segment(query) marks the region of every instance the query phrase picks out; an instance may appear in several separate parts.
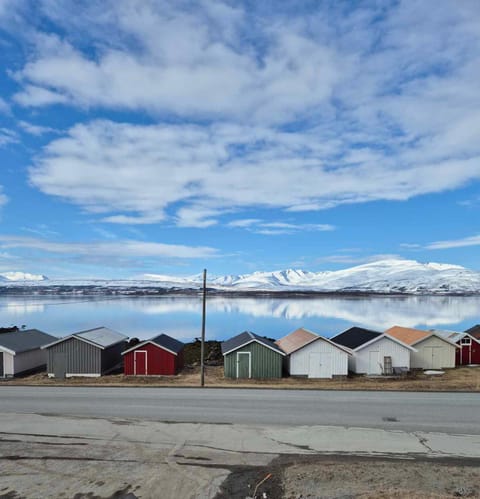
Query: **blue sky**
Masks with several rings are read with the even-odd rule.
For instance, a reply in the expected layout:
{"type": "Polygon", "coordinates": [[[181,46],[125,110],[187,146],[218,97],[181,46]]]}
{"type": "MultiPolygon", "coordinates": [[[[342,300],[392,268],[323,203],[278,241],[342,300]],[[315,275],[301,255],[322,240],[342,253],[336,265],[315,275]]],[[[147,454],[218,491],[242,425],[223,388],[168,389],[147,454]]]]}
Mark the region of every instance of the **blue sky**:
{"type": "Polygon", "coordinates": [[[480,91],[480,4],[476,1],[215,2],[19,0],[0,0],[0,272],[21,271],[46,274],[50,277],[135,277],[144,273],[193,274],[206,267],[215,275],[297,267],[315,271],[341,268],[385,258],[402,258],[453,263],[480,270],[480,91]]]}

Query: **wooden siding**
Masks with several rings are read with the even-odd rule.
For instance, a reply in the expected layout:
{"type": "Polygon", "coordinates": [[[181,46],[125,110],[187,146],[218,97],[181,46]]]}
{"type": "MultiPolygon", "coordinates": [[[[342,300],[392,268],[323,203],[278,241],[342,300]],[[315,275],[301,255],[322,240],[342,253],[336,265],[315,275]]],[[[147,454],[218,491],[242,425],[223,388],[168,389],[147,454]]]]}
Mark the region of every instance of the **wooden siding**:
{"type": "Polygon", "coordinates": [[[271,378],[282,378],[282,364],[283,356],[267,347],[255,342],[253,342],[226,355],[225,356],[225,377],[237,378],[237,352],[251,352],[251,377],[260,379],[271,378]]]}
{"type": "Polygon", "coordinates": [[[72,338],[56,344],[47,349],[48,354],[47,365],[48,374],[54,374],[54,368],[55,358],[57,354],[65,354],[66,358],[66,374],[95,374],[99,375],[102,373],[101,356],[101,349],[92,345],[74,338],[72,338]]]}
{"type": "Polygon", "coordinates": [[[407,348],[385,337],[358,351],[354,352],[353,357],[349,364],[349,369],[355,373],[364,374],[382,374],[383,361],[385,356],[390,356],[392,359],[392,367],[405,367],[410,368],[411,362],[411,351],[407,348]],[[378,360],[374,362],[370,361],[376,356],[378,360]]]}
{"type": "Polygon", "coordinates": [[[460,340],[457,344],[462,348],[456,349],[456,365],[480,364],[480,343],[476,342],[475,340],[471,339],[471,345],[462,345],[460,340]]]}
{"type": "Polygon", "coordinates": [[[412,346],[419,351],[417,352],[412,352],[412,368],[429,369],[434,369],[451,368],[455,367],[455,355],[456,347],[435,336],[430,336],[430,337],[412,346]],[[435,350],[432,364],[432,348],[436,349],[435,350]]]}
{"type": "Polygon", "coordinates": [[[289,374],[295,376],[307,376],[312,377],[312,373],[310,373],[310,354],[315,353],[330,354],[332,360],[330,378],[335,375],[348,375],[348,359],[349,355],[345,352],[322,340],[316,340],[290,355],[290,367],[289,374]]]}
{"type": "Polygon", "coordinates": [[[136,349],[129,352],[124,355],[124,371],[126,375],[135,375],[135,351],[146,351],[147,359],[147,375],[173,375],[177,374],[179,368],[183,367],[183,352],[180,352],[177,356],[155,345],[150,343],[140,346],[136,349]]]}

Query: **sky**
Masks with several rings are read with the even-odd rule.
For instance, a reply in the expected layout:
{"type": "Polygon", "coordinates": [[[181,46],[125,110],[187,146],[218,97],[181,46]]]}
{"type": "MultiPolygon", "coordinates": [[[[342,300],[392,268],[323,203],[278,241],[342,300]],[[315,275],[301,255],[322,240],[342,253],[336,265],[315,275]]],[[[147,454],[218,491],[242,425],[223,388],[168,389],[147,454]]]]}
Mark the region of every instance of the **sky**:
{"type": "Polygon", "coordinates": [[[338,269],[382,259],[399,258],[459,264],[480,271],[480,4],[479,0],[266,1],[57,0],[0,0],[0,272],[17,271],[44,274],[51,278],[133,278],[146,273],[192,275],[205,269],[216,275],[295,268],[313,271],[338,269]]]}

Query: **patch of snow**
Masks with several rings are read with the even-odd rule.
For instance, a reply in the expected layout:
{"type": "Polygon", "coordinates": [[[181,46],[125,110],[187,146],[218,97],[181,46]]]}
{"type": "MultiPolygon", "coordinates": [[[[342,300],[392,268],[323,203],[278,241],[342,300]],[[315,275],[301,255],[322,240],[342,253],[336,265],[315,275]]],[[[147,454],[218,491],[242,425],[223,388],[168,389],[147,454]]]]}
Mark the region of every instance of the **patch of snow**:
{"type": "Polygon", "coordinates": [[[44,281],[49,279],[46,276],[42,275],[20,272],[6,272],[0,274],[0,279],[5,282],[12,281],[44,281]]]}

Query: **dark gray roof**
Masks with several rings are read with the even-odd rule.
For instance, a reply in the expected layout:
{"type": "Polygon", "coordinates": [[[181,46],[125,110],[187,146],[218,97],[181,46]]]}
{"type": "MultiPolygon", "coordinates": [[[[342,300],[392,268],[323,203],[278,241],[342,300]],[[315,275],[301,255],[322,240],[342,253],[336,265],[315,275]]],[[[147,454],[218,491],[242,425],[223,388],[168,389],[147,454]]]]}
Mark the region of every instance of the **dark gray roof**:
{"type": "Polygon", "coordinates": [[[166,349],[178,354],[184,347],[184,343],[181,342],[165,334],[161,334],[147,341],[152,342],[166,349]]]}
{"type": "Polygon", "coordinates": [[[333,342],[351,349],[355,349],[360,346],[383,334],[384,333],[379,332],[358,327],[352,327],[330,339],[333,342]]]}
{"type": "Polygon", "coordinates": [[[478,324],[466,330],[465,332],[476,338],[479,338],[480,340],[480,324],[478,324]]]}
{"type": "Polygon", "coordinates": [[[261,344],[283,355],[286,353],[281,349],[273,342],[265,338],[248,331],[246,331],[226,341],[222,342],[222,355],[235,350],[252,341],[256,341],[261,344]]]}
{"type": "Polygon", "coordinates": [[[29,330],[19,331],[0,334],[0,346],[17,354],[28,351],[37,349],[57,339],[56,337],[35,329],[31,329],[29,330]]]}

